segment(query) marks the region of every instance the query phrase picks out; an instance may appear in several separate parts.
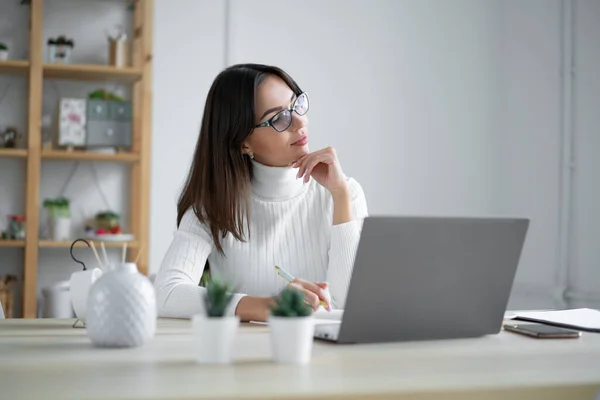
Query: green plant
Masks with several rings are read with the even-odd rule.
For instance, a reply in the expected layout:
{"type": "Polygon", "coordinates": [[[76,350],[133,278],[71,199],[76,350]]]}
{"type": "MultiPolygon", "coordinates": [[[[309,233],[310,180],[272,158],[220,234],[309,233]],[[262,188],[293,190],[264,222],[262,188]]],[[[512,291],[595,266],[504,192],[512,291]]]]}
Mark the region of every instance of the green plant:
{"type": "Polygon", "coordinates": [[[206,284],[206,293],[204,297],[206,310],[209,317],[222,317],[224,316],[233,296],[232,292],[233,292],[232,288],[228,283],[213,277],[206,284]]]}
{"type": "Polygon", "coordinates": [[[62,197],[55,199],[46,199],[43,204],[43,205],[48,211],[50,217],[53,218],[62,217],[66,217],[66,218],[70,217],[70,203],[68,199],[62,197]]]}
{"type": "Polygon", "coordinates": [[[8,46],[5,43],[1,42],[0,43],[0,50],[8,50],[8,46]]]}
{"type": "Polygon", "coordinates": [[[126,100],[122,97],[117,95],[117,94],[107,91],[103,89],[98,89],[88,94],[88,98],[90,99],[94,99],[112,101],[124,101],[126,100]]]}
{"type": "Polygon", "coordinates": [[[98,228],[109,229],[119,226],[120,222],[120,215],[114,212],[110,211],[106,211],[104,212],[100,212],[96,214],[95,218],[96,224],[98,228]]]}
{"type": "Polygon", "coordinates": [[[296,289],[287,286],[280,294],[271,310],[271,315],[279,317],[304,317],[312,315],[312,309],[305,301],[304,293],[296,289]]]}

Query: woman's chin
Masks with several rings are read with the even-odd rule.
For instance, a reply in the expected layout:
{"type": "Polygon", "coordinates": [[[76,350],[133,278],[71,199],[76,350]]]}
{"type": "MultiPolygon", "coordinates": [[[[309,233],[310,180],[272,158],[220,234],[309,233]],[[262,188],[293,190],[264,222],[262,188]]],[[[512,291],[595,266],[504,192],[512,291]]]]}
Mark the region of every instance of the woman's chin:
{"type": "Polygon", "coordinates": [[[308,144],[307,144],[303,146],[298,146],[294,153],[294,155],[296,158],[297,159],[305,155],[309,154],[310,151],[309,150],[308,144]]]}

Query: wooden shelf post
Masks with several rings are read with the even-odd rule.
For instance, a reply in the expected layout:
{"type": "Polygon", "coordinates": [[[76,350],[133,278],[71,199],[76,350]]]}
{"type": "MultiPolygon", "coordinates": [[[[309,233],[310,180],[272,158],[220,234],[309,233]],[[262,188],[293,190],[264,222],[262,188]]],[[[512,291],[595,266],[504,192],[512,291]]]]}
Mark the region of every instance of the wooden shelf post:
{"type": "Polygon", "coordinates": [[[41,127],[42,95],[42,61],[43,19],[43,0],[31,0],[30,10],[29,43],[30,58],[28,96],[28,128],[27,147],[28,151],[27,164],[26,207],[26,232],[23,277],[23,318],[35,318],[37,313],[37,279],[39,220],[39,197],[41,153],[41,127]]]}
{"type": "Polygon", "coordinates": [[[132,185],[130,200],[130,219],[131,229],[140,244],[140,248],[130,251],[128,258],[131,261],[135,260],[139,252],[141,252],[138,263],[138,268],[143,274],[148,274],[149,230],[150,164],[151,120],[152,54],[153,26],[153,14],[154,4],[153,0],[137,1],[135,6],[134,21],[133,67],[142,71],[142,78],[134,84],[133,91],[134,95],[133,118],[133,152],[140,155],[139,163],[133,164],[131,173],[132,185]]]}

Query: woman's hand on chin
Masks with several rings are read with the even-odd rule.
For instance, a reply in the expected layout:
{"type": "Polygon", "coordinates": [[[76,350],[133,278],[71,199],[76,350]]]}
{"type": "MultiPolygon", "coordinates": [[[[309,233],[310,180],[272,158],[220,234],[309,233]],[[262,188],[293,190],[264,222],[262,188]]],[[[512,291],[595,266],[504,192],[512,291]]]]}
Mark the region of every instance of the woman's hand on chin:
{"type": "Polygon", "coordinates": [[[292,163],[292,167],[298,169],[297,178],[303,177],[306,183],[311,176],[321,185],[327,189],[333,194],[340,193],[348,193],[348,184],[336,154],[335,150],[330,147],[307,154],[299,158],[296,162],[292,163]]]}

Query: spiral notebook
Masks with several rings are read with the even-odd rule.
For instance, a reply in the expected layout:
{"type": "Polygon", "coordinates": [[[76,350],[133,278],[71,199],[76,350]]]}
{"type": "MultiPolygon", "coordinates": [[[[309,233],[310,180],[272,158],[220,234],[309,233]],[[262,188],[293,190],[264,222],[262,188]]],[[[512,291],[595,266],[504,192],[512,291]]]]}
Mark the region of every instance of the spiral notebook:
{"type": "Polygon", "coordinates": [[[584,308],[576,309],[552,311],[517,312],[513,314],[511,319],[539,323],[577,330],[583,331],[600,333],[600,311],[594,309],[584,308]]]}

